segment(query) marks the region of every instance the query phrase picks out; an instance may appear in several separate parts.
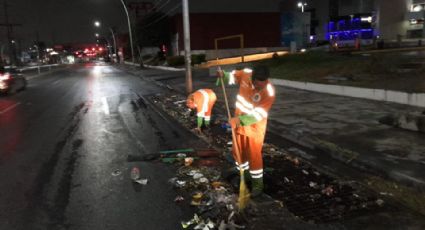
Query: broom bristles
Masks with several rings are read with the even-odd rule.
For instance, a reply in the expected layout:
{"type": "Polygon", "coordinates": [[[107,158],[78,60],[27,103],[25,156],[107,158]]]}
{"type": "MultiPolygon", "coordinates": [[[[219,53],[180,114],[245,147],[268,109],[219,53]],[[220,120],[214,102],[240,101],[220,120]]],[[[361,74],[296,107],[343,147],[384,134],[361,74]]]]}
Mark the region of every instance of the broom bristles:
{"type": "Polygon", "coordinates": [[[241,211],[246,207],[249,200],[250,195],[245,182],[244,174],[243,170],[240,170],[240,185],[239,196],[238,201],[239,211],[241,211]]]}

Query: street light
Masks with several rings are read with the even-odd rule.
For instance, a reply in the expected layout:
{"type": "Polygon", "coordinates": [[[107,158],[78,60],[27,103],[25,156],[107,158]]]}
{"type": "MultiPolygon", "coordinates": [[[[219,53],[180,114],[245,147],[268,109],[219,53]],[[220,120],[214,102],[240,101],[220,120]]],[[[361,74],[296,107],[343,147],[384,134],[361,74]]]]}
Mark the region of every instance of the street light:
{"type": "MultiPolygon", "coordinates": [[[[114,31],[112,27],[108,27],[112,35],[114,46],[114,53],[116,58],[118,57],[117,50],[117,45],[114,31]]],[[[98,21],[95,21],[94,25],[97,27],[100,27],[101,25],[102,24],[98,21]]],[[[99,35],[100,34],[96,33],[96,37],[99,37],[99,35]]]]}
{"type": "Polygon", "coordinates": [[[301,12],[304,12],[304,7],[308,5],[307,4],[306,2],[298,2],[298,8],[301,8],[301,12]]]}

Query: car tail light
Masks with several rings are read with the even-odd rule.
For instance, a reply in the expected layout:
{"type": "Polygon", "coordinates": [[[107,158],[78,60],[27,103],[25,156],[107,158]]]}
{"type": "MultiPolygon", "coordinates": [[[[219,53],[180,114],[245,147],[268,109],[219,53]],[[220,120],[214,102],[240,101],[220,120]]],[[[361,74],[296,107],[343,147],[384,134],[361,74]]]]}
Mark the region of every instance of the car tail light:
{"type": "Polygon", "coordinates": [[[10,75],[8,74],[0,74],[0,80],[2,81],[9,80],[10,79],[10,75]]]}

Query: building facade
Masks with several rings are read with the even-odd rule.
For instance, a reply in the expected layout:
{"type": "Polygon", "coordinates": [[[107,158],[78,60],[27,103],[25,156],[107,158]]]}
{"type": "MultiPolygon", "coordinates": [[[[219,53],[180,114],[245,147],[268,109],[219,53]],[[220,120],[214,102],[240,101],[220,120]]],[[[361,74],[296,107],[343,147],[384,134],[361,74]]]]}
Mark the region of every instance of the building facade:
{"type": "MultiPolygon", "coordinates": [[[[192,50],[209,50],[214,49],[214,42],[216,38],[224,37],[234,35],[243,34],[244,38],[244,48],[265,47],[275,47],[280,46],[280,18],[279,1],[273,0],[254,0],[250,1],[240,0],[198,0],[196,1],[189,1],[190,21],[191,46],[192,50]]],[[[183,50],[183,22],[181,9],[177,9],[171,16],[172,20],[172,49],[177,53],[183,50]]],[[[222,40],[218,45],[220,49],[241,48],[240,40],[236,39],[222,40]]],[[[176,1],[177,3],[182,1],[176,1]]]]}
{"type": "MultiPolygon", "coordinates": [[[[310,15],[311,19],[310,24],[310,33],[313,39],[318,41],[325,40],[347,40],[352,41],[358,38],[364,41],[370,41],[374,39],[395,40],[424,37],[424,26],[425,0],[306,0],[305,13],[310,15]]],[[[284,10],[301,11],[297,6],[298,1],[282,1],[283,6],[281,8],[284,10]]]]}

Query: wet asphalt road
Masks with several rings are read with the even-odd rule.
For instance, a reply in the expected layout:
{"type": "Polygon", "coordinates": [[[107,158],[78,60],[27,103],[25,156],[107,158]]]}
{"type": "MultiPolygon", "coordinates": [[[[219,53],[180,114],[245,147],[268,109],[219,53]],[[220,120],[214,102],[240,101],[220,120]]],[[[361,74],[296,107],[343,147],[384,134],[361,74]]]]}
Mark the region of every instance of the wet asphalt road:
{"type": "Polygon", "coordinates": [[[73,66],[31,79],[26,91],[0,98],[0,229],[178,229],[182,219],[186,219],[191,215],[187,209],[174,204],[175,192],[167,182],[174,174],[174,168],[159,163],[145,162],[127,162],[127,156],[158,152],[159,150],[200,145],[199,141],[185,131],[165,120],[143,103],[139,96],[157,93],[161,90],[152,84],[107,65],[98,63],[73,66]],[[148,185],[140,186],[133,184],[128,177],[133,166],[140,167],[142,177],[150,179],[148,185]]]}

